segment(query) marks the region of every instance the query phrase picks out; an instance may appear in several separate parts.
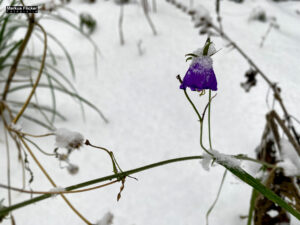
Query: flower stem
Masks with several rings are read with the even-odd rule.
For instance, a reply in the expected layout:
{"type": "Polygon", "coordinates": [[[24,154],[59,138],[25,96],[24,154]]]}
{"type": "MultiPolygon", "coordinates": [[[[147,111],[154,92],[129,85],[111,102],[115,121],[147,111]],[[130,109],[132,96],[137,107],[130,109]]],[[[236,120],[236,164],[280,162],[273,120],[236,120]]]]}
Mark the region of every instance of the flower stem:
{"type": "MultiPolygon", "coordinates": [[[[187,99],[192,106],[194,110],[198,117],[198,119],[200,123],[200,145],[205,152],[210,155],[212,155],[208,150],[203,144],[203,139],[202,141],[203,134],[202,136],[203,132],[203,124],[204,114],[205,114],[204,112],[202,118],[199,112],[194,104],[187,93],[186,89],[185,91],[184,89],[184,93],[187,99]]],[[[178,79],[180,83],[182,83],[182,79],[181,79],[180,75],[177,75],[177,79],[178,79]]]]}
{"type": "MultiPolygon", "coordinates": [[[[197,159],[198,160],[203,158],[203,157],[199,155],[200,156],[191,156],[178,158],[162,161],[137,168],[120,173],[107,176],[81,183],[71,186],[65,188],[66,191],[76,190],[77,189],[91,185],[105,181],[127,176],[153,168],[176,162],[182,161],[193,160],[197,159]]],[[[51,197],[51,194],[46,194],[39,196],[23,202],[4,208],[0,210],[0,217],[6,215],[7,213],[12,211],[40,201],[51,197]]]]}
{"type": "Polygon", "coordinates": [[[211,125],[210,121],[211,105],[211,90],[209,90],[209,96],[208,111],[208,127],[209,139],[209,143],[210,149],[212,149],[211,134],[211,125]]]}

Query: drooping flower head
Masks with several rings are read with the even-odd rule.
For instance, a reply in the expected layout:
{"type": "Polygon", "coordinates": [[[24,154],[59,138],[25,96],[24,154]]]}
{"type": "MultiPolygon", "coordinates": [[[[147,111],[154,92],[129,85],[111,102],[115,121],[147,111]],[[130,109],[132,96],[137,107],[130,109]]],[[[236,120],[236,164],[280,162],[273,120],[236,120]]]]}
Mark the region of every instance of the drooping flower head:
{"type": "Polygon", "coordinates": [[[217,90],[217,82],[215,74],[213,68],[213,62],[211,56],[216,53],[213,43],[208,39],[204,47],[197,50],[192,54],[188,54],[189,58],[187,60],[191,59],[192,61],[190,66],[184,77],[184,78],[180,86],[180,88],[185,90],[188,86],[192,91],[201,91],[205,89],[209,89],[215,91],[217,90]]]}
{"type": "Polygon", "coordinates": [[[61,128],[57,130],[55,134],[56,138],[56,142],[55,145],[60,148],[64,148],[72,150],[74,149],[78,149],[83,145],[84,139],[83,135],[77,132],[74,132],[64,128],[61,128]]]}

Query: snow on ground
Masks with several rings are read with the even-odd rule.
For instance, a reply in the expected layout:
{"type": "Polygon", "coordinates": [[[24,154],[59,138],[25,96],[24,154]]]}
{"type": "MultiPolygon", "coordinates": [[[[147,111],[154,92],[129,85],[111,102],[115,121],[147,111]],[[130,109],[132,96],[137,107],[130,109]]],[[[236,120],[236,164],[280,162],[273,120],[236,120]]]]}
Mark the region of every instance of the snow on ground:
{"type": "MultiPolygon", "coordinates": [[[[117,27],[119,8],[111,1],[98,0],[93,6],[74,0],[69,6],[77,12],[89,11],[98,21],[98,30],[91,36],[99,46],[102,54],[99,58],[98,71],[96,76],[93,65],[93,48],[80,34],[64,25],[58,25],[52,21],[45,21],[41,23],[64,42],[71,54],[76,65],[77,76],[74,83],[81,94],[97,105],[111,121],[106,125],[95,112],[86,108],[87,117],[86,122],[81,120],[80,108],[67,97],[58,97],[58,107],[68,118],[67,122],[57,121],[56,126],[78,131],[92,143],[108,148],[114,152],[123,170],[130,169],[162,160],[183,156],[202,154],[199,144],[199,126],[196,115],[180,90],[178,81],[175,77],[178,73],[183,77],[188,67],[184,55],[202,47],[205,41],[206,36],[199,36],[189,16],[164,1],[158,1],[158,14],[151,15],[158,31],[158,36],[153,36],[140,7],[136,4],[125,5],[124,26],[125,46],[120,47],[117,27]],[[146,53],[139,57],[137,46],[139,39],[146,53]]],[[[120,188],[119,184],[86,193],[75,194],[67,196],[81,213],[94,223],[99,220],[109,211],[114,215],[114,225],[152,225],[159,224],[188,225],[205,223],[205,214],[215,198],[222,176],[223,168],[216,166],[207,173],[196,160],[177,163],[146,171],[135,175],[140,180],[127,179],[121,200],[117,203],[116,198],[120,188]]],[[[299,118],[300,89],[299,44],[300,37],[299,16],[293,11],[300,6],[297,2],[279,3],[249,0],[242,4],[236,4],[230,1],[221,1],[224,29],[259,65],[272,80],[279,82],[283,91],[282,95],[290,112],[299,118]],[[272,16],[276,16],[281,30],[272,30],[263,48],[259,48],[261,38],[268,28],[267,24],[247,21],[252,8],[260,5],[272,16]]],[[[245,94],[239,83],[244,81],[244,73],[248,68],[247,62],[235,51],[230,51],[225,47],[226,43],[218,38],[213,38],[216,48],[222,50],[213,56],[215,72],[218,80],[218,96],[213,100],[212,113],[213,147],[226,154],[242,153],[254,157],[254,149],[259,144],[265,121],[264,115],[268,110],[265,100],[267,91],[267,85],[259,77],[257,86],[245,94]]],[[[72,154],[71,162],[80,166],[80,173],[71,177],[66,170],[61,170],[56,159],[45,158],[40,153],[36,154],[59,186],[66,186],[112,174],[111,162],[106,153],[86,146],[72,154]]],[[[210,218],[210,224],[246,224],[238,216],[247,214],[251,188],[232,176],[228,176],[219,200],[210,218]]],[[[79,218],[70,210],[60,198],[56,197],[38,203],[14,212],[18,224],[83,224],[79,218]]],[[[31,187],[37,190],[49,190],[50,185],[31,160],[31,167],[35,173],[35,181],[31,187]]],[[[20,186],[20,167],[14,163],[12,173],[12,186],[20,186]]],[[[50,137],[40,143],[43,148],[52,151],[55,147],[55,137],[50,137]]],[[[190,93],[200,109],[204,109],[208,96],[199,98],[197,93],[190,93]]],[[[214,17],[214,1],[197,0],[209,9],[214,17]]],[[[13,193],[13,203],[30,198],[26,194],[13,193]]],[[[5,182],[5,159],[1,156],[1,182],[5,182]]],[[[69,74],[68,64],[64,61],[59,65],[62,70],[69,74]]],[[[37,90],[46,100],[50,94],[46,91],[37,90]]],[[[254,174],[255,170],[244,162],[244,167],[254,174]]],[[[23,130],[39,132],[25,124],[23,130]]],[[[6,198],[6,192],[1,189],[0,198],[6,198]]],[[[1,141],[2,155],[6,155],[1,141]]],[[[204,135],[205,145],[208,138],[204,135]]],[[[17,156],[12,152],[12,159],[17,156]]],[[[6,220],[3,225],[10,224],[6,220]]]]}

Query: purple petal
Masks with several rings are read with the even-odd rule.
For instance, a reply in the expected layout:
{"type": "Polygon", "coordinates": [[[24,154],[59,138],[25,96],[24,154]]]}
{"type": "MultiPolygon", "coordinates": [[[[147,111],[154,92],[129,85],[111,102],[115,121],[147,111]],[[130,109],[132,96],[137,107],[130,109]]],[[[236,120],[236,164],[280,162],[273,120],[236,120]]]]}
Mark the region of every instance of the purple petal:
{"type": "Polygon", "coordinates": [[[217,82],[215,74],[212,67],[212,60],[209,58],[201,58],[192,63],[192,64],[189,68],[185,76],[181,85],[180,86],[181,89],[185,89],[188,87],[193,91],[200,91],[205,89],[209,89],[215,91],[217,90],[217,82]]]}

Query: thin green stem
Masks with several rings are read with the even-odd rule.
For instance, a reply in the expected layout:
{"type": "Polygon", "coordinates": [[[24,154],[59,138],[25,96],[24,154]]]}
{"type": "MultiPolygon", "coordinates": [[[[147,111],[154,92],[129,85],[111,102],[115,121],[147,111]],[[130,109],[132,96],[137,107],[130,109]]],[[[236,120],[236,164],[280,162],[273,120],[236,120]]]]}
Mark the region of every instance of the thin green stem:
{"type": "Polygon", "coordinates": [[[184,93],[188,101],[189,101],[197,115],[200,122],[202,121],[202,118],[199,112],[194,104],[187,93],[186,89],[185,91],[184,89],[184,93]]]}
{"type": "Polygon", "coordinates": [[[208,111],[208,129],[209,139],[209,143],[210,149],[212,149],[211,134],[211,124],[210,120],[211,108],[211,90],[209,90],[209,96],[208,111]]]}
{"type": "Polygon", "coordinates": [[[215,200],[207,212],[206,217],[206,225],[208,225],[209,222],[208,219],[211,212],[215,206],[218,200],[223,186],[227,173],[227,169],[225,169],[222,179],[217,195],[215,200]]]}
{"type": "MultiPolygon", "coordinates": [[[[198,160],[203,158],[203,157],[199,155],[200,156],[193,156],[177,158],[172,159],[159,162],[151,164],[145,166],[130,170],[122,172],[122,173],[115,174],[100,178],[81,183],[71,186],[65,188],[66,191],[70,191],[98,183],[108,180],[116,179],[117,178],[124,177],[153,168],[176,162],[182,161],[193,160],[197,159],[198,160]]],[[[0,219],[2,215],[4,217],[7,213],[12,211],[40,201],[51,197],[51,194],[46,194],[39,196],[23,202],[4,208],[0,210],[0,219]]]]}
{"type": "MultiPolygon", "coordinates": [[[[187,93],[187,92],[184,88],[184,93],[187,99],[191,105],[197,115],[198,119],[200,123],[200,145],[205,152],[210,155],[212,155],[208,150],[203,144],[202,137],[203,137],[202,133],[203,135],[203,125],[204,113],[202,117],[201,116],[195,105],[192,101],[187,93]]],[[[178,79],[180,83],[182,83],[182,79],[181,79],[180,75],[177,75],[177,79],[178,79]]]]}
{"type": "Polygon", "coordinates": [[[212,156],[212,153],[209,152],[207,148],[203,145],[203,120],[201,120],[200,123],[200,145],[204,151],[208,154],[212,156]]]}

